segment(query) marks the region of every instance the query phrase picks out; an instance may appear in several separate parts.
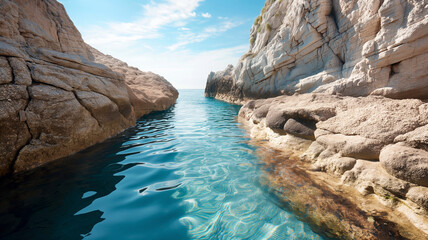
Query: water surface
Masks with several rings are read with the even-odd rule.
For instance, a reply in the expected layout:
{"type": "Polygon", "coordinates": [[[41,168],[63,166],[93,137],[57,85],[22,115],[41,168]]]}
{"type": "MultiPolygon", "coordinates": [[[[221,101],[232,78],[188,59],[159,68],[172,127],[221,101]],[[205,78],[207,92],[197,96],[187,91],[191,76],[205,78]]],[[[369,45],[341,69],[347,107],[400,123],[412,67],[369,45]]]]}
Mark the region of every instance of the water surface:
{"type": "Polygon", "coordinates": [[[177,104],[168,111],[152,114],[139,120],[137,126],[107,141],[68,158],[49,164],[31,172],[9,179],[3,179],[0,184],[0,239],[6,239],[282,239],[323,239],[293,214],[277,206],[259,182],[264,167],[255,154],[255,147],[248,144],[246,133],[235,120],[240,107],[204,97],[202,90],[182,90],[177,104]]]}

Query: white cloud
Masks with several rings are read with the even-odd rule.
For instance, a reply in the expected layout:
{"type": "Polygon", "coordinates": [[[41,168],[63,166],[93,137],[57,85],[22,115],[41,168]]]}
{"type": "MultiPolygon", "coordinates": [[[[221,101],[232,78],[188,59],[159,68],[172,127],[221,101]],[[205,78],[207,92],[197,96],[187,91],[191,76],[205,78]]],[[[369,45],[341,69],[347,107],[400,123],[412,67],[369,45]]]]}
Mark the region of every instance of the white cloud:
{"type": "Polygon", "coordinates": [[[207,12],[208,13],[204,13],[203,12],[202,17],[206,18],[210,18],[213,16],[211,14],[207,12]]]}
{"type": "Polygon", "coordinates": [[[205,40],[220,33],[226,32],[227,31],[242,24],[242,22],[237,22],[225,21],[215,26],[206,27],[201,33],[196,34],[189,32],[186,33],[179,36],[179,41],[176,43],[172,45],[167,47],[170,51],[174,51],[183,46],[204,41],[205,40]]]}
{"type": "Polygon", "coordinates": [[[163,76],[179,89],[204,88],[208,74],[212,71],[222,70],[229,64],[235,64],[241,55],[249,49],[249,45],[243,45],[215,50],[194,52],[189,50],[185,50],[184,46],[194,43],[201,42],[225,32],[242,24],[241,22],[223,18],[215,25],[208,26],[198,32],[194,32],[197,28],[186,26],[197,15],[195,11],[203,0],[163,0],[159,1],[151,1],[142,8],[142,14],[133,21],[111,23],[104,27],[93,27],[82,31],[85,41],[92,45],[104,53],[109,54],[123,61],[144,71],[151,71],[163,76]],[[177,42],[163,49],[153,48],[147,45],[145,40],[159,38],[164,34],[167,27],[173,27],[174,38],[169,40],[177,42]]]}
{"type": "Polygon", "coordinates": [[[174,0],[167,0],[160,2],[152,2],[143,6],[143,11],[141,16],[134,21],[128,22],[109,23],[107,28],[96,27],[88,30],[85,35],[85,40],[90,44],[94,45],[112,43],[126,43],[143,39],[151,39],[160,37],[162,35],[158,32],[162,27],[169,26],[182,27],[186,25],[186,21],[196,16],[195,10],[203,0],[182,0],[178,1],[174,0]]]}

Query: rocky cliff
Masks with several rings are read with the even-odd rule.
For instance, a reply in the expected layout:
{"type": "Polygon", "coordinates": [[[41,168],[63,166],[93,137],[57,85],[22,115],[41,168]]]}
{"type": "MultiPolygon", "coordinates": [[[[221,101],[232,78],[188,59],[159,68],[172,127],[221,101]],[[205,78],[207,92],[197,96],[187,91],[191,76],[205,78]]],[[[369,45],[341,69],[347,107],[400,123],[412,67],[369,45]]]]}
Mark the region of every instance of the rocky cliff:
{"type": "MultiPolygon", "coordinates": [[[[303,164],[309,164],[308,172],[326,172],[339,182],[338,186],[353,186],[364,196],[373,196],[389,207],[402,213],[419,229],[428,234],[428,65],[428,1],[404,0],[345,1],[339,0],[268,0],[251,30],[249,52],[243,56],[235,67],[229,65],[226,70],[209,75],[205,92],[206,96],[237,103],[246,103],[241,109],[238,119],[247,126],[253,139],[258,139],[281,153],[285,162],[296,159],[303,164]]],[[[286,182],[287,176],[280,175],[274,178],[286,182]]],[[[281,163],[277,162],[278,172],[287,172],[281,170],[281,163]]],[[[327,187],[334,186],[331,180],[326,182],[327,187]]]]}
{"type": "Polygon", "coordinates": [[[228,67],[225,72],[211,73],[207,81],[206,95],[236,102],[246,99],[271,97],[286,94],[314,92],[355,96],[380,95],[392,98],[415,98],[424,99],[428,98],[428,71],[426,67],[428,63],[428,0],[375,0],[371,1],[357,0],[269,0],[256,20],[251,30],[249,52],[242,57],[234,68],[228,67]]]}
{"type": "Polygon", "coordinates": [[[33,168],[42,164],[71,154],[108,138],[135,124],[137,118],[154,110],[162,110],[172,105],[178,96],[177,91],[163,78],[151,73],[144,73],[113,58],[102,54],[85,44],[80,34],[68,16],[63,6],[55,0],[0,0],[0,176],[33,168]]]}
{"type": "Polygon", "coordinates": [[[161,111],[165,110],[175,103],[175,102],[178,97],[178,91],[163,77],[151,72],[142,72],[137,68],[128,66],[127,64],[109,55],[106,55],[88,45],[88,48],[95,58],[95,62],[105,65],[114,71],[124,75],[131,103],[138,117],[142,116],[153,111],[161,111]]]}

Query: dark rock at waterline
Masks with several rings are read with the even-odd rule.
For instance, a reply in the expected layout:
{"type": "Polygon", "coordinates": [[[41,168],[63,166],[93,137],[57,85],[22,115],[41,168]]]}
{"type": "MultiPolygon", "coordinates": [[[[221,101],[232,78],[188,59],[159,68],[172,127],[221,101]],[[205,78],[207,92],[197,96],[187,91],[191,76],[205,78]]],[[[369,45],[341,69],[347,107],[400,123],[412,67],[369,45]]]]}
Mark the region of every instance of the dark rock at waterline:
{"type": "Polygon", "coordinates": [[[288,134],[289,134],[306,139],[311,140],[315,140],[315,138],[314,133],[316,128],[315,125],[317,123],[308,121],[302,120],[304,121],[298,121],[292,118],[285,123],[284,127],[284,131],[288,134]]]}
{"type": "Polygon", "coordinates": [[[255,111],[254,109],[253,120],[260,123],[261,119],[265,118],[267,115],[269,111],[270,106],[268,105],[265,105],[261,106],[262,107],[256,109],[255,111]]]}
{"type": "Polygon", "coordinates": [[[275,131],[282,131],[284,127],[285,124],[289,118],[287,116],[286,117],[282,111],[272,111],[272,110],[268,112],[266,116],[266,126],[275,131]]]}

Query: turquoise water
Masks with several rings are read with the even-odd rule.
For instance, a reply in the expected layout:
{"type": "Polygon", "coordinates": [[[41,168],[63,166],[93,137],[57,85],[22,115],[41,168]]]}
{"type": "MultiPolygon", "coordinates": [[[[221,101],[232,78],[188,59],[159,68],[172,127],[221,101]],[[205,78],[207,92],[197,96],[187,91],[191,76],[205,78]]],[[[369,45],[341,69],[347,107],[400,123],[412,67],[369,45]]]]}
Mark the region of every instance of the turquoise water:
{"type": "Polygon", "coordinates": [[[201,90],[180,91],[180,97],[176,105],[168,111],[152,114],[138,121],[137,126],[116,137],[73,156],[47,165],[38,170],[0,182],[0,221],[0,239],[323,239],[293,215],[279,207],[259,184],[263,167],[255,154],[255,147],[247,144],[248,138],[235,119],[240,107],[204,97],[201,90]]]}

